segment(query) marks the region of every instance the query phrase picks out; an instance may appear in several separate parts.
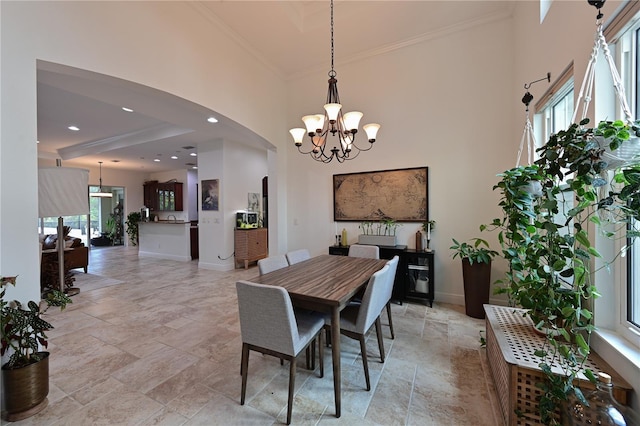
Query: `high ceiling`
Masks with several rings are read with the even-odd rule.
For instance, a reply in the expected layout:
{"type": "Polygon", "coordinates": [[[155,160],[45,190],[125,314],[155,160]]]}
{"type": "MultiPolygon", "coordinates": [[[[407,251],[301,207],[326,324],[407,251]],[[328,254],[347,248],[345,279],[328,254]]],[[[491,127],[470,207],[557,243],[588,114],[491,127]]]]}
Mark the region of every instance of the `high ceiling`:
{"type": "MultiPolygon", "coordinates": [[[[219,138],[245,140],[255,146],[267,148],[269,143],[226,117],[215,116],[221,121],[212,125],[205,120],[214,113],[201,106],[153,89],[110,77],[45,62],[38,62],[38,150],[41,157],[74,161],[87,166],[96,166],[99,161],[104,161],[103,167],[152,172],[193,167],[198,159],[188,154],[197,152],[198,142],[219,138]],[[121,108],[135,106],[134,112],[125,112],[121,108]],[[79,126],[79,131],[68,130],[69,125],[79,126]],[[173,154],[179,159],[171,160],[173,154]]],[[[330,1],[258,1],[228,0],[185,3],[185,7],[193,7],[213,25],[224,28],[237,42],[285,79],[290,79],[308,72],[330,68],[330,1]]],[[[512,1],[336,1],[334,7],[335,65],[338,70],[341,63],[379,54],[424,40],[441,36],[492,18],[510,13],[512,1]]]]}

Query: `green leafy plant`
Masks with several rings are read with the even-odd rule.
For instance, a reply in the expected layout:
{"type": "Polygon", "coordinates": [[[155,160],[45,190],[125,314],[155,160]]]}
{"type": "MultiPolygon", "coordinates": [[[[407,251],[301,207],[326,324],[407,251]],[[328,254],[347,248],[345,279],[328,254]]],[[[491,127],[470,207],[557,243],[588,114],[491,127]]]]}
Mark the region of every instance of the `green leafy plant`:
{"type": "Polygon", "coordinates": [[[28,301],[26,308],[18,301],[5,301],[6,285],[16,285],[17,276],[7,277],[2,276],[0,280],[0,339],[1,345],[0,354],[9,353],[9,359],[2,367],[8,369],[17,369],[36,362],[40,360],[39,351],[40,346],[47,348],[48,344],[46,332],[54,327],[48,322],[41,318],[52,305],[64,309],[68,303],[72,303],[71,299],[65,294],[57,290],[47,293],[45,300],[39,303],[28,301]]]}
{"type": "Polygon", "coordinates": [[[142,220],[142,216],[140,212],[130,212],[127,216],[127,218],[125,222],[127,235],[128,235],[132,245],[135,246],[138,244],[139,234],[139,224],[142,220]]]}
{"type": "Polygon", "coordinates": [[[116,236],[116,222],[114,217],[112,213],[107,219],[105,223],[105,226],[106,236],[113,242],[116,236]]]}
{"type": "Polygon", "coordinates": [[[491,249],[487,241],[479,238],[473,238],[465,242],[460,243],[456,239],[452,239],[454,244],[449,248],[453,251],[452,258],[469,259],[469,264],[478,263],[490,263],[493,258],[498,255],[497,251],[491,249]]]}
{"type": "Polygon", "coordinates": [[[386,217],[376,222],[370,221],[364,221],[359,224],[359,229],[361,229],[363,235],[378,235],[382,236],[386,235],[391,236],[395,236],[398,227],[402,225],[398,223],[398,222],[391,218],[386,217]]]}
{"type": "Polygon", "coordinates": [[[429,220],[431,221],[424,222],[422,225],[422,230],[426,233],[429,228],[429,224],[430,226],[430,230],[433,232],[436,226],[436,221],[434,220],[429,220]]]}
{"type": "Polygon", "coordinates": [[[583,403],[584,397],[575,379],[583,375],[593,382],[594,374],[584,366],[590,351],[590,336],[593,330],[592,300],[600,296],[592,281],[592,259],[602,257],[591,241],[589,228],[599,228],[605,236],[626,238],[639,235],[637,231],[625,231],[630,218],[640,218],[640,166],[633,165],[617,171],[609,181],[606,149],[615,150],[639,128],[618,121],[601,123],[595,128],[584,128],[590,120],[585,120],[551,136],[548,142],[538,150],[539,158],[533,165],[514,168],[499,175],[501,179],[493,188],[500,191],[503,215],[481,229],[497,230],[503,257],[508,261],[508,270],[504,279],[498,281],[497,293],[508,294],[510,304],[526,309],[536,328],[547,333],[544,343],[536,353],[540,358],[540,367],[548,380],[538,385],[542,391],[539,403],[541,421],[546,424],[555,424],[559,421],[553,412],[572,394],[583,403]],[[561,376],[552,372],[552,365],[560,366],[561,376]]]}

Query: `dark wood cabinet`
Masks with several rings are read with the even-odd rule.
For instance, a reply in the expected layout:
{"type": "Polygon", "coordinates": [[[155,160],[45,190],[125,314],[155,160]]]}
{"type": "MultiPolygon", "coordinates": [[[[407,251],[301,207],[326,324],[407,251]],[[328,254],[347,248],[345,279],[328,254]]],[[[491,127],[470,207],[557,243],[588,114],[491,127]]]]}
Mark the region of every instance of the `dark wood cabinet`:
{"type": "Polygon", "coordinates": [[[145,182],[143,193],[145,206],[149,208],[150,212],[167,211],[183,211],[183,184],[179,182],[171,182],[161,183],[157,181],[145,182]]]}
{"type": "Polygon", "coordinates": [[[407,250],[403,253],[404,259],[405,278],[404,289],[404,300],[411,300],[424,302],[432,306],[434,298],[434,251],[428,252],[412,250],[407,250]]]}
{"type": "MultiPolygon", "coordinates": [[[[428,303],[431,307],[434,299],[434,252],[417,251],[412,249],[407,249],[407,246],[380,246],[380,259],[390,259],[397,254],[400,258],[394,284],[392,299],[399,302],[406,301],[418,301],[424,303],[428,303]]],[[[329,246],[329,254],[347,256],[349,250],[349,246],[329,246]]]]}

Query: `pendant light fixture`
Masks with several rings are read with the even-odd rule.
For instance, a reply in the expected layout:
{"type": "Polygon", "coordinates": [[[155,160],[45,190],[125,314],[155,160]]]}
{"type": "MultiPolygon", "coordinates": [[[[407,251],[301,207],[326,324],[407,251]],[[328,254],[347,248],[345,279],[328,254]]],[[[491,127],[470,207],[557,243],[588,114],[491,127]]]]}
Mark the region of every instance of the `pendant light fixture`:
{"type": "Polygon", "coordinates": [[[90,192],[90,196],[95,197],[110,198],[114,197],[113,196],[112,192],[107,192],[103,191],[102,184],[101,169],[102,165],[102,161],[99,162],[100,168],[99,188],[98,192],[90,192]]]}
{"type": "Polygon", "coordinates": [[[296,128],[289,130],[300,153],[309,155],[315,160],[328,164],[334,157],[341,163],[356,158],[361,151],[367,151],[371,149],[375,140],[380,125],[376,123],[367,124],[362,127],[367,135],[369,145],[365,148],[356,147],[355,140],[360,120],[363,116],[363,112],[355,111],[343,113],[338,93],[336,74],[334,67],[334,33],[333,0],[331,0],[330,10],[331,18],[330,22],[331,34],[331,70],[328,74],[330,78],[328,81],[329,85],[324,114],[305,115],[301,118],[307,128],[296,128]],[[309,151],[305,151],[302,147],[303,140],[305,133],[310,137],[311,146],[309,151]],[[329,133],[338,139],[333,139],[338,144],[330,149],[327,146],[329,133]]]}

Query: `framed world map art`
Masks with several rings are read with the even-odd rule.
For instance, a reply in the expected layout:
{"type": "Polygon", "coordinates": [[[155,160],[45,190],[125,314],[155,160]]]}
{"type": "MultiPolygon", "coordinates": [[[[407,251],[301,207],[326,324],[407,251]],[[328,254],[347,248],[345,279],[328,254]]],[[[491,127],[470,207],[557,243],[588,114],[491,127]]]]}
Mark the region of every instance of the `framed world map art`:
{"type": "Polygon", "coordinates": [[[334,221],[376,221],[386,218],[390,218],[398,222],[426,222],[428,218],[428,167],[389,170],[333,175],[334,215],[334,221]]]}

